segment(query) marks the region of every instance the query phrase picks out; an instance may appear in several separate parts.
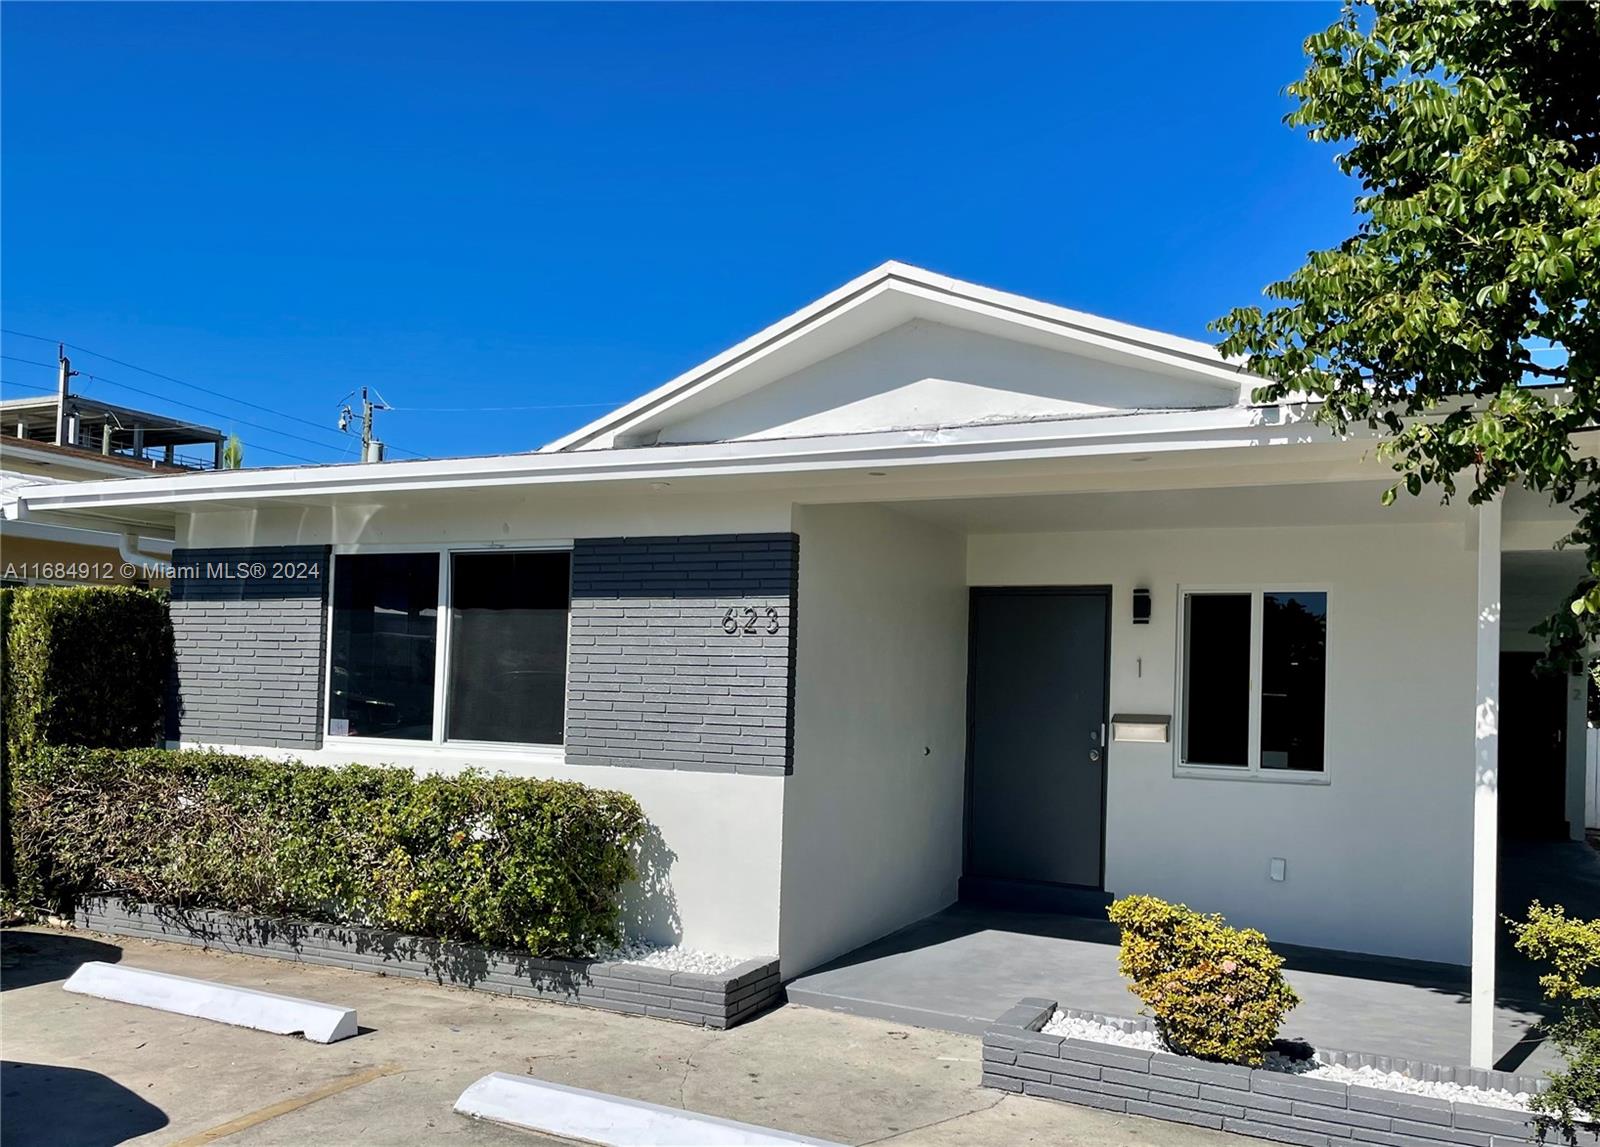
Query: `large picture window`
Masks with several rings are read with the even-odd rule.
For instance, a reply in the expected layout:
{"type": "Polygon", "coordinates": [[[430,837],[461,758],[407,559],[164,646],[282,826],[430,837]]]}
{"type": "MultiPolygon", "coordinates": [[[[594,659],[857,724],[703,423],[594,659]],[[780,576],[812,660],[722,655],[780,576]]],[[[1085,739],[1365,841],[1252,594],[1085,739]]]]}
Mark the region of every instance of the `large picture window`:
{"type": "Polygon", "coordinates": [[[543,746],[563,743],[571,557],[567,551],[476,551],[340,554],[334,558],[327,732],[331,736],[373,737],[438,743],[447,740],[543,746]]]}
{"type": "Polygon", "coordinates": [[[1326,591],[1190,591],[1183,594],[1180,715],[1180,766],[1196,771],[1213,770],[1218,773],[1319,776],[1325,772],[1327,657],[1326,640],[1328,597],[1326,591]]]}

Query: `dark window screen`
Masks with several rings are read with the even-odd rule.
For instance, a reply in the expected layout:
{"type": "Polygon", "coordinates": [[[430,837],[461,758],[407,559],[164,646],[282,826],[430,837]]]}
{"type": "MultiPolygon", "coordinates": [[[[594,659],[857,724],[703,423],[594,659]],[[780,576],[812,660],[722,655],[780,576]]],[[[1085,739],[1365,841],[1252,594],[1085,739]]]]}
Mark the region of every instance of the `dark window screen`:
{"type": "Polygon", "coordinates": [[[564,552],[461,554],[454,555],[451,585],[451,627],[448,688],[448,735],[450,739],[540,744],[563,743],[571,556],[564,552]]]}
{"type": "Polygon", "coordinates": [[[1185,597],[1183,761],[1192,764],[1246,766],[1248,762],[1250,687],[1251,601],[1250,594],[1195,594],[1185,597]]]}
{"type": "Polygon", "coordinates": [[[1261,768],[1321,772],[1324,767],[1324,739],[1326,719],[1326,593],[1264,593],[1261,737],[1261,768]]]}
{"type": "MultiPolygon", "coordinates": [[[[432,740],[438,593],[439,557],[436,553],[338,555],[335,566],[332,628],[330,721],[348,721],[348,735],[425,740],[432,740]]],[[[329,725],[331,734],[342,731],[337,723],[329,725]]]]}

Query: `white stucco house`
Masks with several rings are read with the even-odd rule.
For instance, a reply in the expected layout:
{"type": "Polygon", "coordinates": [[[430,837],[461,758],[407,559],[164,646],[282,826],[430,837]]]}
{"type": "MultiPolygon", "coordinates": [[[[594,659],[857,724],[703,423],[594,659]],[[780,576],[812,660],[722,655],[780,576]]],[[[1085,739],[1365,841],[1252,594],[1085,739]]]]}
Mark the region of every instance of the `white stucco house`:
{"type": "Polygon", "coordinates": [[[637,930],[704,949],[778,956],[792,976],[965,896],[1080,909],[1132,891],[1179,899],[1293,943],[1460,964],[1492,982],[1496,833],[1581,833],[1584,803],[1583,682],[1534,678],[1529,627],[1561,601],[1582,563],[1551,546],[1568,528],[1567,512],[1521,490],[1482,510],[1420,498],[1379,505],[1391,475],[1367,437],[1333,438],[1298,405],[1253,405],[1253,380],[1206,346],[889,262],[541,451],[504,456],[206,473],[46,487],[19,495],[25,516],[174,540],[175,742],[288,751],[314,762],[364,761],[569,778],[634,793],[653,824],[646,877],[628,909],[637,930]]]}

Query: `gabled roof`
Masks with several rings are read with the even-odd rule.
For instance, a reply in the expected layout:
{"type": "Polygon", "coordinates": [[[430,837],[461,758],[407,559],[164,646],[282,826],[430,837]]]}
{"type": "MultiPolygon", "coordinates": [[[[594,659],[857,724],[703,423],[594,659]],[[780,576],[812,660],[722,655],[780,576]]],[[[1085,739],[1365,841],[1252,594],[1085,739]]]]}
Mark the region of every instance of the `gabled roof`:
{"type": "Polygon", "coordinates": [[[1218,403],[1239,402],[1250,386],[1237,363],[1225,359],[1208,344],[1110,320],[952,278],[890,260],[659,387],[543,447],[545,453],[644,444],[653,441],[653,433],[678,418],[729,401],[908,321],[923,319],[1173,375],[1212,389],[1218,403]]]}

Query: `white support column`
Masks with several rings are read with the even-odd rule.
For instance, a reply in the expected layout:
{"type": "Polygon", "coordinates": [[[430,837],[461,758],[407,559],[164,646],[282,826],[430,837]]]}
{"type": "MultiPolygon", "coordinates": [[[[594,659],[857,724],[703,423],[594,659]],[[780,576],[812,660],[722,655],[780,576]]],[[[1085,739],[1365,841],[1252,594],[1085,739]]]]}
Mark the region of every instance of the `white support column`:
{"type": "Polygon", "coordinates": [[[1472,878],[1470,1034],[1470,1066],[1489,1069],[1494,1063],[1493,1035],[1497,917],[1499,672],[1501,620],[1501,502],[1494,501],[1478,509],[1475,759],[1472,878]]]}

